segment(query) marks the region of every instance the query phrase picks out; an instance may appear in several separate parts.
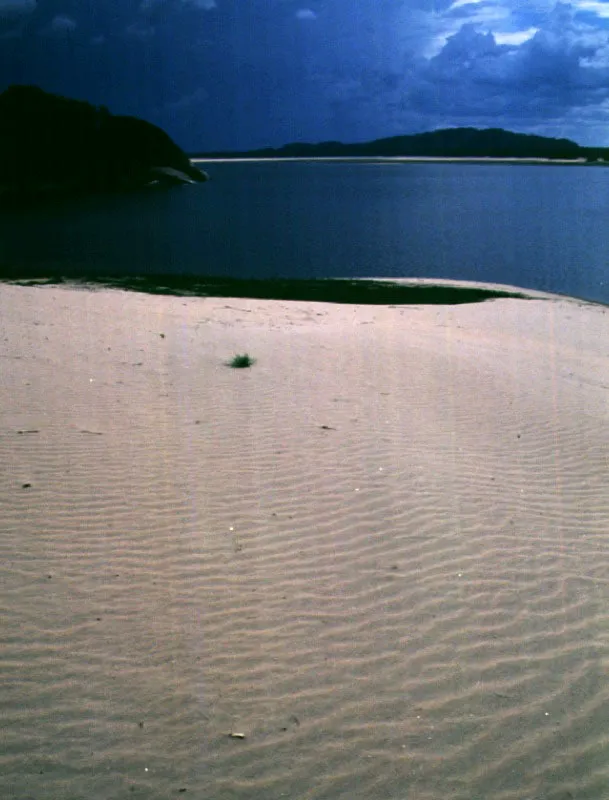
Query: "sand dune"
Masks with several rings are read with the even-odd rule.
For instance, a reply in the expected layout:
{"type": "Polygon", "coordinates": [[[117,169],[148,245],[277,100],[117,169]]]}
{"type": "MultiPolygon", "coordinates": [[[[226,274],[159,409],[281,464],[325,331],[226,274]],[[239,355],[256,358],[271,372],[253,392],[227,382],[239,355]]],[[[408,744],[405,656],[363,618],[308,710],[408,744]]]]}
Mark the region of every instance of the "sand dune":
{"type": "Polygon", "coordinates": [[[219,800],[375,798],[382,800],[598,800],[609,796],[609,550],[609,424],[609,315],[605,308],[566,300],[505,300],[451,307],[385,307],[149,296],[125,292],[0,285],[0,607],[2,638],[0,796],[60,800],[188,796],[219,800]],[[252,369],[232,370],[223,362],[245,350],[257,359],[252,369]]]}

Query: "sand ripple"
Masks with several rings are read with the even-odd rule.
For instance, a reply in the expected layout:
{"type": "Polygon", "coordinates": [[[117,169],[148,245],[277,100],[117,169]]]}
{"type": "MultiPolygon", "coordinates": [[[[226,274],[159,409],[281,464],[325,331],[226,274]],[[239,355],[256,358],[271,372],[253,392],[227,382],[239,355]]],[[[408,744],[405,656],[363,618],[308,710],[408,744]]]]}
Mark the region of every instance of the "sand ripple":
{"type": "Polygon", "coordinates": [[[217,800],[375,798],[430,800],[561,800],[609,797],[609,560],[605,539],[609,528],[607,367],[597,352],[609,332],[604,312],[568,303],[509,301],[449,309],[376,309],[239,301],[184,300],[133,295],[0,287],[6,310],[0,321],[3,420],[0,429],[0,614],[2,621],[0,795],[18,798],[166,798],[180,793],[217,800]],[[252,370],[230,371],[222,361],[247,348],[259,360],[252,370]]]}

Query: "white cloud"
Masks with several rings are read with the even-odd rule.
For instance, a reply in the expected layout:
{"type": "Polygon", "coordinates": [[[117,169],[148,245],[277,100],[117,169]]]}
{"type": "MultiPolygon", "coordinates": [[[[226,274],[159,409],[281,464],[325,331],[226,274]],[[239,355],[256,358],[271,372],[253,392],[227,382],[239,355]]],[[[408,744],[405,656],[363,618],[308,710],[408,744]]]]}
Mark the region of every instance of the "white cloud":
{"type": "Polygon", "coordinates": [[[480,3],[485,2],[485,0],[455,0],[448,9],[448,13],[456,9],[466,6],[473,6],[480,3]]]}
{"type": "Polygon", "coordinates": [[[296,18],[303,20],[312,20],[317,19],[317,15],[310,9],[304,8],[306,9],[301,9],[296,12],[296,18]]]}
{"type": "Polygon", "coordinates": [[[500,3],[494,0],[463,0],[456,0],[441,17],[448,21],[457,21],[461,24],[466,23],[476,23],[489,25],[489,24],[511,19],[512,14],[508,3],[500,3]]]}
{"type": "Polygon", "coordinates": [[[495,41],[499,44],[518,46],[532,38],[537,32],[539,28],[532,27],[525,30],[519,31],[502,33],[498,32],[494,34],[495,41]]]}
{"type": "Polygon", "coordinates": [[[572,4],[577,11],[583,11],[592,13],[599,17],[609,19],[609,3],[601,0],[575,0],[572,4]]]}
{"type": "Polygon", "coordinates": [[[513,27],[510,10],[505,3],[500,3],[495,0],[456,0],[444,13],[436,14],[428,29],[431,35],[422,51],[422,55],[427,58],[431,58],[439,53],[451,37],[458,33],[464,23],[480,26],[486,31],[502,31],[513,27]]]}

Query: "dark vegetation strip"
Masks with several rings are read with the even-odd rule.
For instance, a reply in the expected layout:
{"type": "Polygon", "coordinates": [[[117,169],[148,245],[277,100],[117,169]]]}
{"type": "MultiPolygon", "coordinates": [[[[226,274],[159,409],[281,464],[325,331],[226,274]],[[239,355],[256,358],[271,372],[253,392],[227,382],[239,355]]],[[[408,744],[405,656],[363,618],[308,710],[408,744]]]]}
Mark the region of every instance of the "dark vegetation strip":
{"type": "Polygon", "coordinates": [[[177,276],[97,277],[79,278],[52,277],[36,279],[16,279],[12,281],[22,285],[63,284],[96,288],[112,288],[164,295],[210,297],[230,297],[375,305],[400,304],[435,304],[440,305],[481,302],[489,299],[502,298],[530,299],[522,293],[468,286],[426,285],[407,285],[385,281],[337,279],[238,279],[234,278],[177,276]]]}
{"type": "Polygon", "coordinates": [[[491,299],[502,298],[531,299],[523,293],[468,286],[426,285],[407,285],[385,281],[337,279],[271,279],[265,280],[191,276],[92,277],[70,278],[59,277],[25,278],[16,276],[3,276],[3,280],[24,285],[55,285],[62,284],[95,288],[110,288],[165,295],[211,297],[231,297],[376,305],[403,304],[430,304],[443,305],[480,302],[491,299]]]}

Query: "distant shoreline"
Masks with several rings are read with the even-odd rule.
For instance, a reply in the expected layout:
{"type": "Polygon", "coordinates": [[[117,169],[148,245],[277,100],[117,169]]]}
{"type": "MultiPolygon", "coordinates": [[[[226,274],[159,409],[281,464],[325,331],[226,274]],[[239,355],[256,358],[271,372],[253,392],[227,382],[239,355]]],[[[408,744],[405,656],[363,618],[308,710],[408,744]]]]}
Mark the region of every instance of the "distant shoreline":
{"type": "Polygon", "coordinates": [[[190,159],[193,164],[238,162],[243,163],[268,162],[321,162],[344,163],[377,163],[386,164],[405,163],[409,164],[418,163],[434,163],[503,165],[508,164],[512,165],[571,166],[609,166],[609,162],[600,161],[592,162],[584,158],[574,159],[527,158],[505,157],[453,157],[431,156],[320,156],[309,157],[305,156],[267,157],[200,157],[192,156],[190,159]]]}
{"type": "Polygon", "coordinates": [[[358,143],[337,141],[312,142],[292,142],[279,147],[270,147],[236,150],[200,150],[191,152],[190,158],[200,160],[256,160],[261,159],[355,161],[422,163],[482,163],[553,164],[609,163],[609,148],[582,146],[571,140],[516,133],[499,128],[480,129],[467,127],[441,129],[419,134],[393,136],[358,143]]]}

